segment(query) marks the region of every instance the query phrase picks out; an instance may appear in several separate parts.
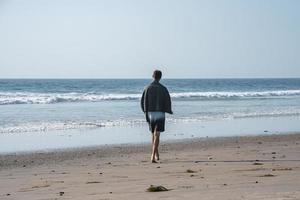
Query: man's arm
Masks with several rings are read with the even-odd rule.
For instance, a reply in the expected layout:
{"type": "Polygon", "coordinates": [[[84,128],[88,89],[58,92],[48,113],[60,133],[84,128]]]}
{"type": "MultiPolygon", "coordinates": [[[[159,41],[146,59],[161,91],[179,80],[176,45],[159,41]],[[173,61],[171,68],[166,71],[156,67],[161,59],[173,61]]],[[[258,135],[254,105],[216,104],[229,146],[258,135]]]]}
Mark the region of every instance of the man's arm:
{"type": "Polygon", "coordinates": [[[141,103],[140,101],[142,111],[145,112],[144,102],[145,100],[145,91],[144,89],[141,99],[141,103]]]}
{"type": "Polygon", "coordinates": [[[147,102],[146,103],[147,99],[147,88],[146,88],[143,93],[142,95],[141,102],[141,107],[145,115],[147,123],[148,121],[149,123],[149,120],[147,112],[147,104],[146,106],[147,102]]]}
{"type": "Polygon", "coordinates": [[[166,110],[168,110],[166,112],[170,114],[173,114],[172,107],[171,98],[168,90],[167,89],[166,87],[166,98],[167,106],[166,110]]]}

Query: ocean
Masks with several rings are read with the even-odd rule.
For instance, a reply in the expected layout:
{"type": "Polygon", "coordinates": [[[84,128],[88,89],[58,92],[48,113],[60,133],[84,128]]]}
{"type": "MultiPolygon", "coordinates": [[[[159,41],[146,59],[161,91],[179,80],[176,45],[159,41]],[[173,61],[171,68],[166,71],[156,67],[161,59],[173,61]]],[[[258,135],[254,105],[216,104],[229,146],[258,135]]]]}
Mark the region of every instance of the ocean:
{"type": "MultiPolygon", "coordinates": [[[[140,107],[140,98],[145,86],[150,83],[151,79],[0,79],[0,142],[2,146],[9,146],[15,141],[10,138],[21,138],[23,134],[28,136],[27,140],[30,144],[30,138],[37,143],[40,143],[33,138],[41,134],[45,137],[57,134],[66,134],[70,137],[79,132],[85,136],[97,132],[102,133],[105,129],[105,135],[100,135],[104,142],[99,141],[99,144],[114,143],[109,130],[123,130],[134,129],[147,131],[144,115],[140,107]],[[102,138],[109,137],[109,141],[102,138]]],[[[171,95],[174,115],[167,115],[167,124],[172,127],[174,125],[181,132],[185,131],[179,127],[184,127],[189,123],[200,126],[196,130],[204,124],[217,122],[233,124],[240,119],[248,119],[258,121],[265,120],[292,121],[294,125],[280,131],[300,131],[300,120],[300,79],[164,79],[160,82],[167,87],[171,95]]],[[[124,132],[121,136],[118,132],[118,137],[124,138],[115,143],[140,142],[129,138],[135,137],[124,132]]],[[[139,141],[144,142],[150,138],[146,136],[139,141]]],[[[195,134],[195,136],[205,136],[195,134]]],[[[98,145],[97,141],[93,145],[98,145]]],[[[1,149],[5,152],[5,147],[1,149]]],[[[169,135],[168,139],[173,138],[169,135]]]]}

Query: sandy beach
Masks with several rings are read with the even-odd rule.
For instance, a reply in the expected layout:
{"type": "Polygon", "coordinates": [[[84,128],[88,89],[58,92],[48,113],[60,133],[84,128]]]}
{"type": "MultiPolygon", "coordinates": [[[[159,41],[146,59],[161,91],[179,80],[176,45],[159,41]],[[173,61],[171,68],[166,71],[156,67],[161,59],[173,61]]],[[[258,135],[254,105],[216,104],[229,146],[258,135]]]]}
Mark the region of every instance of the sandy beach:
{"type": "Polygon", "coordinates": [[[13,0],[0,0],[0,200],[300,200],[300,0],[281,1],[241,0],[214,1],[204,0],[183,1],[109,0],[55,0],[31,0],[27,1],[13,0]]]}
{"type": "Polygon", "coordinates": [[[72,149],[53,152],[40,152],[0,156],[0,199],[44,200],[65,199],[89,199],[93,200],[126,199],[223,199],[300,199],[300,133],[285,135],[277,135],[242,137],[209,138],[185,140],[169,143],[161,143],[161,162],[157,164],[150,163],[150,145],[125,145],[105,146],[81,149],[72,149]],[[170,190],[163,192],[146,192],[149,185],[160,185],[170,190]]]}

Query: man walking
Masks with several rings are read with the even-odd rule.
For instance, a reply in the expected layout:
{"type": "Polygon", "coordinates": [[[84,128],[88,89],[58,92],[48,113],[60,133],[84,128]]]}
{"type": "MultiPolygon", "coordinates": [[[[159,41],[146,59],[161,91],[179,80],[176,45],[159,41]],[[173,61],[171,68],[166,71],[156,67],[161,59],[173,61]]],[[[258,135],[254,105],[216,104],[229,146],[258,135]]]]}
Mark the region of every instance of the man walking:
{"type": "Polygon", "coordinates": [[[155,70],[152,76],[154,80],[150,85],[146,87],[142,95],[141,102],[141,107],[144,113],[145,113],[146,119],[149,125],[149,128],[152,134],[152,149],[151,162],[156,164],[159,159],[159,154],[158,149],[160,136],[160,132],[163,132],[165,129],[165,113],[173,114],[171,106],[171,100],[170,95],[166,87],[159,83],[162,76],[162,72],[158,70],[155,70]]]}

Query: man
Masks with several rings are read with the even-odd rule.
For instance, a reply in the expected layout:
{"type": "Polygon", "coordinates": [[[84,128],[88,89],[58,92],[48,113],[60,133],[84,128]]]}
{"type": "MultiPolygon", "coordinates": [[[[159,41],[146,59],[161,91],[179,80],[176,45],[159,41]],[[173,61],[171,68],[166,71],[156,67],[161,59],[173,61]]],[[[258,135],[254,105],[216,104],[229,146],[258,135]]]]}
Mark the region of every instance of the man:
{"type": "Polygon", "coordinates": [[[170,95],[166,87],[159,83],[162,76],[162,72],[158,70],[155,70],[152,76],[154,80],[150,85],[146,87],[142,95],[141,102],[141,106],[144,113],[145,113],[146,119],[149,125],[149,128],[152,134],[152,147],[151,162],[156,164],[159,159],[159,154],[158,149],[160,136],[160,132],[163,132],[165,129],[165,113],[173,114],[171,107],[171,100],[170,95]]]}

